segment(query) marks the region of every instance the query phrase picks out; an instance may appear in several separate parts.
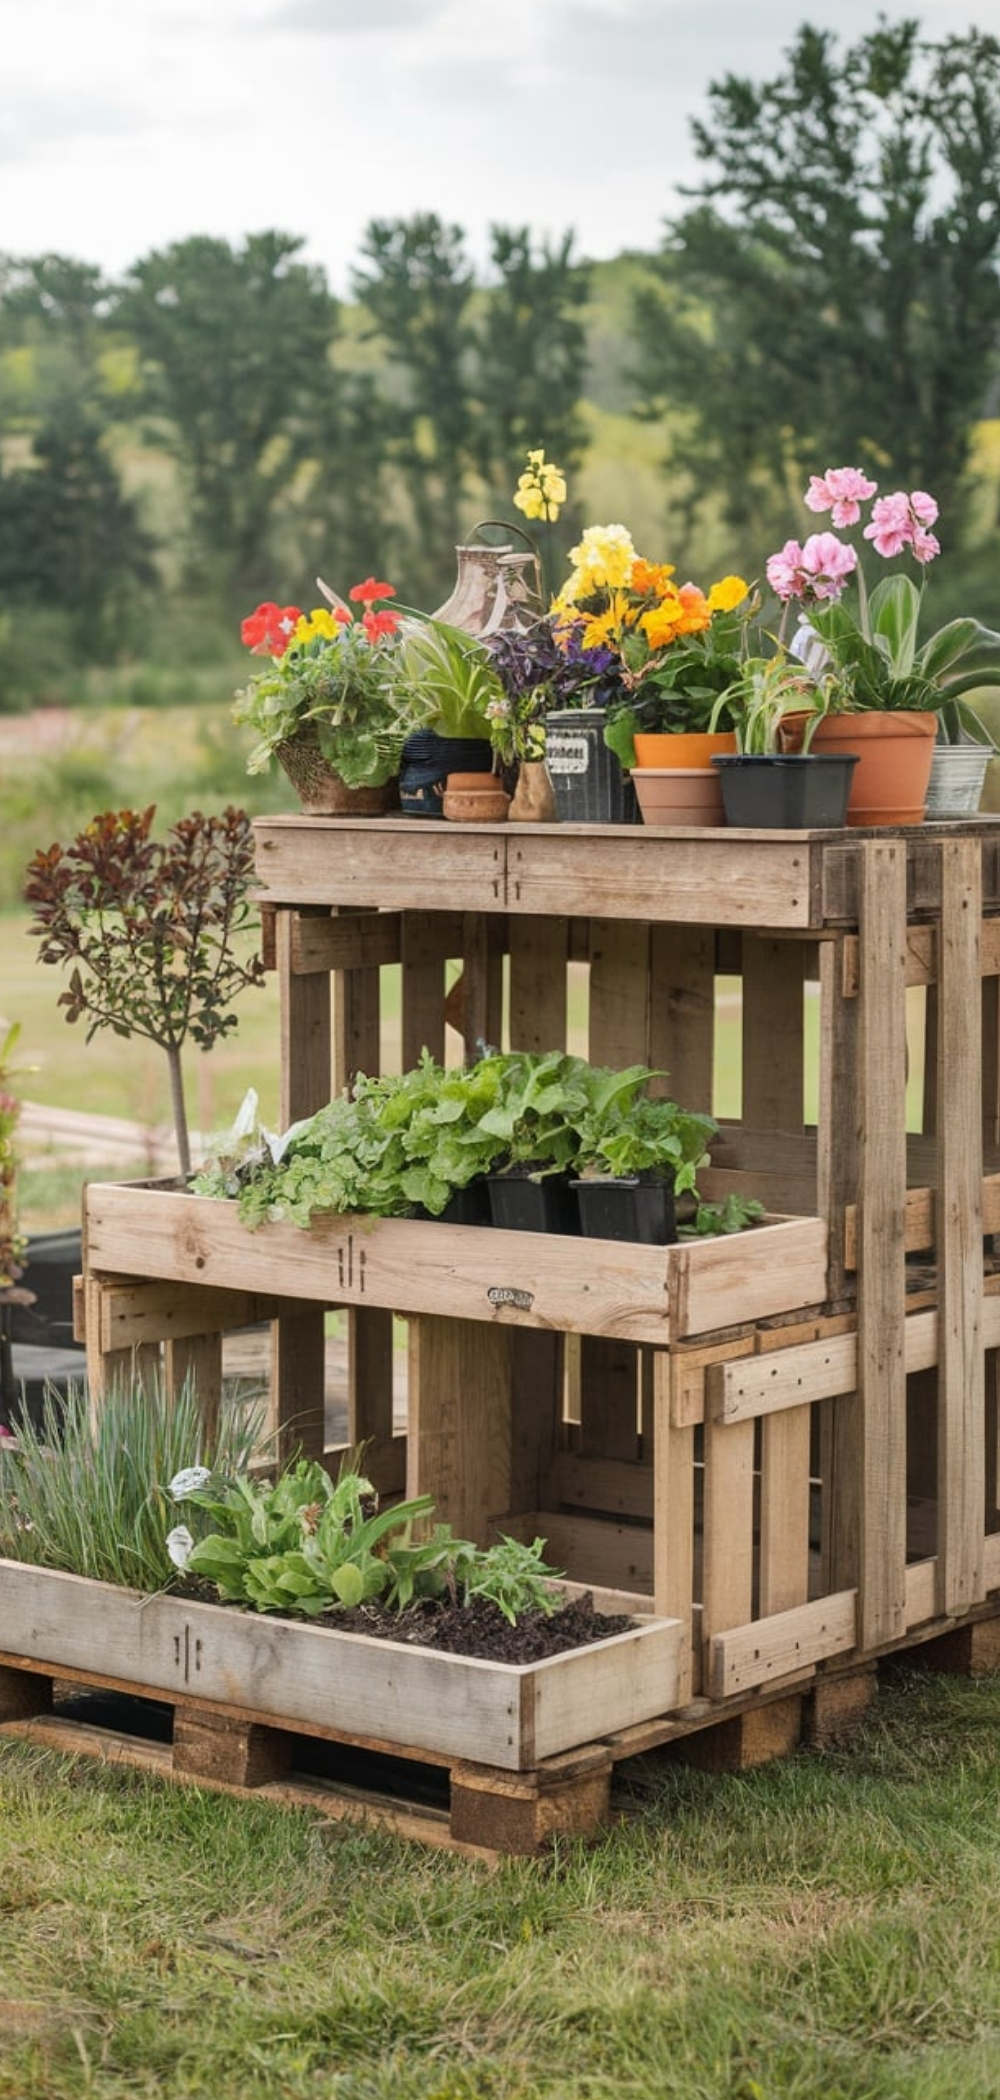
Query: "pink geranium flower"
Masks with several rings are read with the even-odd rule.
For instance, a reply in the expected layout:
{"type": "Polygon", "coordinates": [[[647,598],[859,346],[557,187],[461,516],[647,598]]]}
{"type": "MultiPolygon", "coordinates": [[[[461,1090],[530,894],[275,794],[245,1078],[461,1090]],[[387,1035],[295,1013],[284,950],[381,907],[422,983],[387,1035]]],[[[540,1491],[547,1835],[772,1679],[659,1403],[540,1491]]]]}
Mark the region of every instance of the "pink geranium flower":
{"type": "Polygon", "coordinates": [[[857,567],[856,552],[831,533],[811,535],[802,546],[795,540],[789,540],[779,552],[768,559],[766,569],[769,584],[783,603],[794,597],[810,603],[839,598],[849,577],[857,567]]]}
{"type": "Polygon", "coordinates": [[[871,519],[864,529],[864,537],[872,541],[877,552],[885,558],[892,558],[908,548],[918,562],[926,563],[940,553],[940,542],[926,529],[938,517],[938,505],[926,492],[917,490],[909,494],[900,490],[878,499],[873,506],[871,519]]]}
{"type": "Polygon", "coordinates": [[[804,498],[807,507],[816,512],[829,510],[832,514],[832,523],[840,530],[856,523],[860,517],[860,505],[876,493],[877,483],[870,481],[859,468],[845,467],[827,470],[823,476],[812,476],[804,498]]]}

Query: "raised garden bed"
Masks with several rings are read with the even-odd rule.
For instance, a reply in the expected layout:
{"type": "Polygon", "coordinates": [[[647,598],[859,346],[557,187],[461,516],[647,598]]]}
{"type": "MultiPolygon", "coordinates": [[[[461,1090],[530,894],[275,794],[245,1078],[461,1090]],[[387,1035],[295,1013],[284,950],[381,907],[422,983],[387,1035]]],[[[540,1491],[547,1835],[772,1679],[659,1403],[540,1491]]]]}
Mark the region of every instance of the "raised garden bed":
{"type": "Polygon", "coordinates": [[[79,1576],[0,1559],[0,1643],[7,1664],[21,1659],[107,1679],[111,1658],[116,1681],[174,1701],[198,1701],[251,1711],[266,1721],[335,1733],[515,1771],[529,1771],[544,1759],[671,1710],[677,1703],[681,1624],[676,1620],[636,1618],[629,1631],[528,1665],[506,1664],[285,1620],[169,1595],[143,1595],[79,1576]]]}

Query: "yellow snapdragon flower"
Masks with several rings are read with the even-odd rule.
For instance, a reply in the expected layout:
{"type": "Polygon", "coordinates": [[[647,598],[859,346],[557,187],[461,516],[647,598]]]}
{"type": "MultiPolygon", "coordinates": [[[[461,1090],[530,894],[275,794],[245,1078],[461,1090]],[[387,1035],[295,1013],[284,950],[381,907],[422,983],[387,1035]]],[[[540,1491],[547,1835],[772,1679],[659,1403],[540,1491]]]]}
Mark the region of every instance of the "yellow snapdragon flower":
{"type": "Polygon", "coordinates": [[[564,475],[556,465],[545,460],[543,447],[527,452],[527,466],[520,476],[513,499],[514,504],[527,518],[555,521],[566,498],[567,488],[564,475]]]}

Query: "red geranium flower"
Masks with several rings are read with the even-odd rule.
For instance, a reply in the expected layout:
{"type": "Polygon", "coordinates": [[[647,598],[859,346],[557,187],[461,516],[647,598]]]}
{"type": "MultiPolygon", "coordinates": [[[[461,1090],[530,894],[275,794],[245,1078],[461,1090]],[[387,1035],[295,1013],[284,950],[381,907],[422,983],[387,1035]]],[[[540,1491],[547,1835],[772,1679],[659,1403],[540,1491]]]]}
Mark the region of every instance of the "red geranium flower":
{"type": "Polygon", "coordinates": [[[366,611],[362,616],[361,623],[370,642],[375,642],[381,638],[393,635],[397,632],[400,623],[398,615],[390,610],[376,612],[366,611]]]}
{"type": "Polygon", "coordinates": [[[252,653],[280,658],[285,652],[297,624],[302,615],[300,609],[294,606],[280,607],[271,601],[258,606],[253,614],[244,620],[241,626],[241,639],[252,653]]]}
{"type": "Polygon", "coordinates": [[[395,588],[390,584],[370,577],[363,582],[352,587],[349,592],[350,600],[370,605],[380,599],[395,596],[395,588]]]}

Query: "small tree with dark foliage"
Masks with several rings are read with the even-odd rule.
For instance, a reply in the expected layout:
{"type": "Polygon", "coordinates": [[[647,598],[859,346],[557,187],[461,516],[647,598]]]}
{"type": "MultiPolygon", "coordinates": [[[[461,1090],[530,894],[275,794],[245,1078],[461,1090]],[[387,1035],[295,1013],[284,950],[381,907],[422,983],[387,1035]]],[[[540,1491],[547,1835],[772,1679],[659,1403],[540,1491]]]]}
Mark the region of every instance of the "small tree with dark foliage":
{"type": "Polygon", "coordinates": [[[121,1037],[138,1035],[162,1047],[168,1060],[174,1121],[181,1172],[190,1173],[190,1146],[180,1051],[188,1038],[205,1051],[238,1025],[231,1004],[239,990],[263,982],[263,965],[258,953],[241,959],[235,945],[252,918],[246,892],[253,869],[252,835],[246,813],[229,806],[220,816],[195,813],[177,822],[161,842],[151,836],[155,805],[142,812],[112,810],[96,816],[69,845],[39,849],[28,865],[25,896],[35,913],[28,932],[39,939],[42,962],[73,966],[67,990],[58,998],[69,1022],[88,1016],[87,1041],[105,1026],[121,1037]]]}

